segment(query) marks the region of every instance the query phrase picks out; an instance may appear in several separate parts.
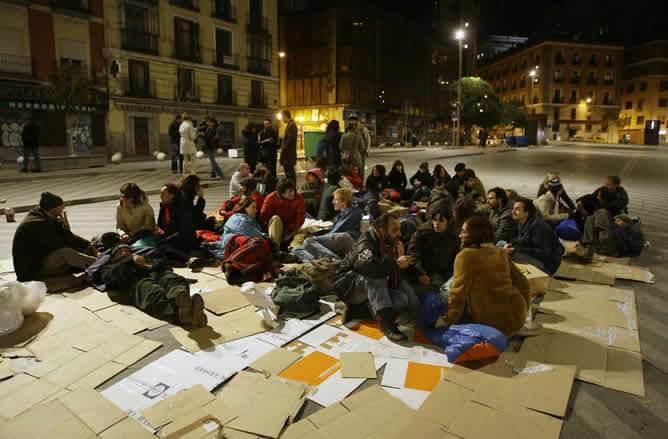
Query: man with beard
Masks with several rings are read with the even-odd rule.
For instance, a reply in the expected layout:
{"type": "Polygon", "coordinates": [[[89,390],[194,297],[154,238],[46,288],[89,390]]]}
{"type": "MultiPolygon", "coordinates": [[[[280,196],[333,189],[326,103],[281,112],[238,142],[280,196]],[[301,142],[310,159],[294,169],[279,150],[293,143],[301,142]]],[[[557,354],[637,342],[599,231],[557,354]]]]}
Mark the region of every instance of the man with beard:
{"type": "Polygon", "coordinates": [[[403,255],[403,248],[400,243],[400,223],[398,215],[386,214],[379,217],[369,231],[363,233],[353,248],[338,265],[334,285],[344,303],[337,303],[337,309],[343,313],[343,322],[346,327],[353,329],[359,325],[359,320],[369,316],[369,311],[380,320],[381,329],[388,339],[396,342],[406,340],[406,336],[398,329],[397,320],[398,314],[407,310],[409,315],[417,312],[419,305],[417,297],[408,283],[400,280],[400,270],[414,265],[414,257],[403,255]]]}

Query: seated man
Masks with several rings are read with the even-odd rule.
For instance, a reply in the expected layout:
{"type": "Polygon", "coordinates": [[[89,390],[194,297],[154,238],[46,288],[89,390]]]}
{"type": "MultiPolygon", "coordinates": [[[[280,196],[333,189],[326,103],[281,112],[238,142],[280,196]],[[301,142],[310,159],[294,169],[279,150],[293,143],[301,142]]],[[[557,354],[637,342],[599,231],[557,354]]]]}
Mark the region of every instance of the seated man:
{"type": "Polygon", "coordinates": [[[493,229],[495,238],[495,242],[503,241],[508,242],[514,238],[516,233],[516,227],[513,219],[512,212],[513,208],[512,203],[509,202],[508,197],[504,189],[497,187],[487,192],[487,202],[490,209],[490,214],[489,219],[493,229]]]}
{"type": "Polygon", "coordinates": [[[344,325],[349,328],[354,328],[359,325],[358,319],[368,316],[370,307],[373,313],[381,319],[381,329],[391,341],[403,341],[407,337],[400,331],[396,322],[399,313],[406,310],[415,314],[420,304],[411,287],[400,279],[400,269],[405,269],[415,264],[412,256],[399,256],[400,223],[398,215],[386,214],[379,217],[369,231],[363,233],[353,248],[338,265],[334,282],[335,289],[345,303],[337,305],[343,316],[344,325]]]}
{"type": "Polygon", "coordinates": [[[317,218],[320,220],[331,220],[338,214],[334,208],[333,202],[334,192],[342,187],[339,184],[341,180],[341,173],[335,168],[331,167],[326,170],[327,179],[326,177],[326,183],[323,189],[320,201],[317,218]]]}
{"type": "Polygon", "coordinates": [[[558,268],[565,250],[558,237],[550,225],[540,218],[532,201],[525,198],[519,198],[514,204],[513,217],[518,227],[518,235],[503,247],[508,253],[512,254],[512,259],[517,262],[531,264],[550,275],[554,274],[558,268]]]}
{"type": "Polygon", "coordinates": [[[479,203],[485,203],[483,198],[485,193],[484,188],[481,181],[477,178],[475,172],[471,169],[466,169],[462,174],[461,178],[463,182],[459,189],[459,196],[460,198],[465,196],[470,198],[479,203]]]}
{"type": "Polygon", "coordinates": [[[583,262],[587,264],[592,263],[595,252],[603,255],[612,256],[617,256],[616,242],[609,209],[611,205],[617,199],[614,193],[604,187],[597,191],[598,207],[585,218],[583,233],[580,244],[584,251],[583,258],[583,262]]]}
{"type": "Polygon", "coordinates": [[[295,183],[285,178],[278,181],[277,190],[268,195],[265,199],[260,214],[260,223],[264,230],[268,231],[270,239],[280,248],[284,242],[289,243],[297,230],[303,225],[306,217],[306,212],[304,203],[304,199],[301,194],[297,193],[295,183]]]}
{"type": "Polygon", "coordinates": [[[439,209],[434,211],[431,216],[431,221],[421,225],[412,237],[408,246],[408,255],[413,257],[415,261],[415,270],[421,285],[439,287],[450,278],[453,271],[454,260],[459,248],[459,240],[455,232],[455,225],[452,220],[452,212],[447,205],[441,205],[439,209]]]}
{"type": "Polygon", "coordinates": [[[619,257],[636,257],[640,255],[645,246],[646,242],[642,231],[641,231],[639,222],[635,222],[627,215],[622,214],[615,217],[615,221],[612,227],[613,227],[616,244],[617,253],[619,257]]]}
{"type": "Polygon", "coordinates": [[[467,166],[463,163],[458,163],[454,169],[455,173],[452,178],[447,184],[447,188],[451,195],[455,201],[459,196],[459,189],[462,184],[464,184],[463,176],[467,166]]]}
{"type": "Polygon", "coordinates": [[[255,200],[258,212],[260,211],[264,201],[264,196],[256,190],[258,181],[253,178],[247,177],[241,181],[240,185],[241,187],[241,194],[238,196],[224,202],[218,214],[226,219],[233,214],[234,207],[242,200],[248,197],[252,198],[255,200]]]}
{"type": "Polygon", "coordinates": [[[46,282],[49,293],[79,286],[84,282],[85,278],[77,279],[70,274],[74,271],[82,271],[95,262],[98,255],[97,249],[87,240],[72,233],[65,211],[63,199],[58,196],[45,191],[41,196],[39,207],[30,211],[17,228],[13,239],[12,252],[17,281],[23,282],[35,280],[46,282]]]}
{"type": "Polygon", "coordinates": [[[145,256],[131,253],[141,251],[141,248],[131,249],[128,245],[120,244],[103,256],[93,266],[89,267],[88,274],[92,282],[97,285],[103,284],[105,290],[110,290],[119,295],[119,302],[133,306],[158,318],[169,320],[179,324],[200,327],[206,326],[207,320],[201,295],[196,294],[191,297],[188,280],[169,270],[159,252],[155,250],[145,256]]]}
{"type": "Polygon", "coordinates": [[[322,172],[319,168],[315,168],[308,171],[305,176],[305,182],[301,186],[299,192],[304,198],[305,207],[307,212],[314,218],[317,218],[321,200],[324,184],[324,177],[322,176],[322,172]]]}
{"type": "Polygon", "coordinates": [[[360,231],[362,216],[361,210],[357,207],[352,205],[353,198],[352,193],[349,189],[338,189],[334,191],[333,202],[334,208],[338,213],[334,220],[333,228],[321,235],[307,238],[302,246],[295,247],[292,252],[304,262],[321,258],[342,259],[351,249],[360,235],[360,231]]]}
{"type": "Polygon", "coordinates": [[[229,194],[229,198],[232,199],[240,195],[241,195],[241,181],[246,178],[250,176],[250,167],[248,163],[241,163],[239,168],[233,175],[230,181],[229,194]]]}
{"type": "Polygon", "coordinates": [[[613,217],[614,216],[624,213],[628,213],[628,206],[629,198],[627,192],[621,185],[621,179],[617,176],[608,176],[606,179],[605,185],[597,189],[593,194],[595,196],[604,188],[615,195],[614,201],[610,202],[608,209],[613,217]]]}
{"type": "Polygon", "coordinates": [[[408,180],[413,187],[411,201],[418,201],[429,196],[431,189],[434,185],[434,179],[432,175],[429,171],[429,166],[428,162],[424,162],[419,165],[418,171],[408,180]]]}

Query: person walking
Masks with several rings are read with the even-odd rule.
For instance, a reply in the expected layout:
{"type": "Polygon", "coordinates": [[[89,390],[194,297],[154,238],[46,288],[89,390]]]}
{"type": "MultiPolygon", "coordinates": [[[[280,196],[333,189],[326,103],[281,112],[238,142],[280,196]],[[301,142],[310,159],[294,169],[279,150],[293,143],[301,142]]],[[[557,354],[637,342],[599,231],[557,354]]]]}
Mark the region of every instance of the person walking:
{"type": "Polygon", "coordinates": [[[195,141],[197,137],[197,131],[193,125],[191,117],[185,112],[182,117],[183,121],[179,127],[180,139],[180,154],[183,155],[184,159],[183,175],[188,175],[193,173],[195,156],[197,152],[195,141]]]}
{"type": "Polygon", "coordinates": [[[360,175],[364,180],[365,174],[365,164],[369,149],[370,149],[371,139],[369,131],[364,125],[360,123],[358,117],[355,115],[349,117],[349,126],[352,126],[355,132],[355,133],[359,135],[362,141],[361,152],[360,150],[361,158],[360,175]]]}
{"type": "Polygon", "coordinates": [[[258,135],[256,125],[249,123],[242,132],[242,136],[244,137],[244,145],[243,149],[244,153],[244,161],[249,164],[251,173],[254,172],[257,164],[258,152],[258,135]]]}
{"type": "Polygon", "coordinates": [[[32,154],[33,160],[32,172],[41,172],[39,148],[40,132],[40,128],[34,117],[27,122],[22,131],[21,138],[22,138],[24,155],[23,166],[20,172],[28,172],[28,167],[30,155],[32,154]]]}
{"type": "Polygon", "coordinates": [[[168,131],[170,139],[171,145],[171,164],[173,173],[183,173],[183,166],[184,156],[180,152],[180,134],[179,129],[182,122],[181,115],[177,114],[175,118],[170,125],[168,131]]]}
{"type": "Polygon", "coordinates": [[[216,120],[211,116],[207,121],[207,127],[204,135],[205,141],[204,152],[206,152],[209,158],[211,166],[211,178],[223,178],[224,174],[220,167],[216,161],[217,134],[216,127],[216,120]]]}
{"type": "Polygon", "coordinates": [[[296,185],[297,178],[295,168],[297,160],[297,153],[296,149],[297,145],[298,129],[296,124],[292,118],[291,114],[288,110],[284,110],[282,114],[283,119],[286,125],[283,141],[280,150],[280,162],[288,179],[296,185]]]}

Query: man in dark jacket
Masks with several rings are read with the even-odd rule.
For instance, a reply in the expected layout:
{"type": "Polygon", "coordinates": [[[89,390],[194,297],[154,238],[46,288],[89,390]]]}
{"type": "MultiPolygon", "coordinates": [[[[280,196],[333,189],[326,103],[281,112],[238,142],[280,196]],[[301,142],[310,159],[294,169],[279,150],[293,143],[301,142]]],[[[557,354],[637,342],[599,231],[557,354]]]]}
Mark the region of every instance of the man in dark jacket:
{"type": "Polygon", "coordinates": [[[452,221],[452,212],[447,205],[441,205],[439,209],[433,212],[431,216],[431,221],[421,225],[413,235],[408,246],[408,255],[414,257],[415,263],[415,270],[420,284],[438,288],[451,277],[453,272],[454,260],[459,248],[459,240],[454,231],[455,227],[452,221]]]}
{"type": "Polygon", "coordinates": [[[264,126],[262,130],[259,134],[259,150],[258,161],[265,164],[265,165],[271,174],[272,180],[277,180],[277,158],[276,154],[279,147],[279,141],[278,132],[273,128],[271,119],[264,119],[264,126]]]}
{"type": "Polygon", "coordinates": [[[84,270],[95,261],[98,254],[97,249],[87,240],[72,233],[64,209],[63,199],[46,191],[41,196],[39,208],[30,211],[18,227],[14,235],[12,252],[14,265],[18,281],[22,282],[34,280],[43,281],[48,285],[49,293],[81,285],[81,280],[69,275],[74,270],[84,270]]]}
{"type": "Polygon", "coordinates": [[[556,272],[560,264],[565,250],[554,230],[537,215],[536,209],[532,201],[523,197],[515,201],[513,211],[513,218],[518,226],[518,235],[509,243],[504,246],[507,252],[511,254],[514,261],[531,264],[550,275],[556,272]]]}
{"type": "Polygon", "coordinates": [[[459,196],[459,189],[464,183],[463,177],[466,170],[466,165],[463,163],[458,163],[455,167],[455,173],[452,179],[448,182],[447,187],[453,199],[457,200],[459,196]]]}
{"type": "Polygon", "coordinates": [[[41,172],[40,161],[39,147],[40,133],[40,129],[38,124],[34,118],[31,118],[24,127],[21,136],[23,145],[24,157],[23,166],[20,172],[28,172],[28,164],[31,153],[33,157],[33,165],[32,172],[41,172]]]}
{"type": "Polygon", "coordinates": [[[488,191],[487,196],[487,202],[490,209],[490,214],[489,219],[493,228],[496,242],[502,241],[509,242],[514,238],[517,230],[513,219],[512,212],[513,208],[504,189],[496,187],[488,191]]]}
{"type": "Polygon", "coordinates": [[[174,120],[170,125],[168,131],[170,139],[171,145],[171,154],[172,172],[182,174],[183,172],[183,164],[184,158],[183,154],[180,154],[180,134],[179,129],[182,122],[181,114],[177,114],[174,120]]]}
{"type": "Polygon", "coordinates": [[[616,242],[610,212],[610,205],[615,202],[616,198],[614,193],[610,192],[607,188],[604,187],[597,191],[597,195],[598,205],[595,211],[589,214],[585,219],[583,233],[580,244],[584,251],[583,258],[583,262],[587,264],[592,263],[593,259],[594,253],[598,253],[609,256],[617,256],[616,242]]]}
{"type": "Polygon", "coordinates": [[[403,311],[416,312],[419,306],[419,302],[411,287],[400,279],[400,269],[406,269],[414,264],[414,258],[410,256],[399,256],[400,223],[398,216],[391,214],[386,214],[379,217],[369,231],[363,233],[353,248],[338,265],[334,285],[345,304],[342,308],[344,324],[351,329],[359,325],[358,319],[364,318],[368,313],[370,307],[372,312],[381,319],[381,328],[386,336],[393,341],[405,340],[406,336],[399,330],[396,321],[399,313],[403,311]]]}
{"type": "Polygon", "coordinates": [[[298,129],[296,124],[292,118],[291,113],[286,109],[282,114],[283,120],[286,125],[283,141],[280,150],[280,162],[284,170],[286,177],[296,185],[297,178],[295,168],[297,161],[297,154],[296,150],[298,133],[298,129]]]}
{"type": "Polygon", "coordinates": [[[434,185],[434,179],[429,170],[429,166],[427,162],[424,162],[420,164],[418,171],[408,180],[413,187],[413,192],[411,201],[419,201],[423,197],[428,197],[430,193],[431,189],[434,185]]]}
{"type": "Polygon", "coordinates": [[[215,177],[223,178],[224,174],[220,167],[216,161],[217,137],[216,122],[214,118],[210,117],[207,121],[207,127],[204,134],[205,140],[205,145],[203,149],[207,154],[209,158],[211,166],[211,178],[217,178],[215,177]]]}
{"type": "Polygon", "coordinates": [[[318,220],[332,220],[337,214],[332,203],[335,191],[340,188],[339,183],[342,178],[340,172],[335,168],[331,167],[327,169],[327,176],[326,183],[322,191],[318,215],[318,220]]]}
{"type": "Polygon", "coordinates": [[[614,216],[624,213],[628,213],[628,208],[629,198],[627,192],[621,185],[621,179],[617,176],[608,176],[606,179],[605,185],[597,189],[593,194],[597,198],[599,193],[604,188],[615,195],[615,199],[608,204],[608,209],[613,217],[614,216]]]}
{"type": "Polygon", "coordinates": [[[129,246],[121,244],[100,258],[98,262],[89,268],[88,275],[92,282],[98,286],[102,286],[117,298],[122,303],[134,306],[158,318],[169,320],[179,324],[203,327],[207,325],[207,319],[204,309],[204,303],[200,294],[190,295],[189,281],[181,276],[168,270],[164,260],[155,249],[146,256],[138,253],[140,249],[133,250],[129,246]]]}

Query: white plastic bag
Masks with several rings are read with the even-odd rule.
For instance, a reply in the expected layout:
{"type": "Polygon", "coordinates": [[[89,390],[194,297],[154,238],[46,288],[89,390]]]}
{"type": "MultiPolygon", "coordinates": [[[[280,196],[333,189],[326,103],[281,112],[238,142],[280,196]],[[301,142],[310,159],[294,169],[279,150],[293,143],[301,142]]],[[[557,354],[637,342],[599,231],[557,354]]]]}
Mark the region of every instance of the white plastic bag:
{"type": "Polygon", "coordinates": [[[273,328],[278,328],[281,324],[277,316],[278,314],[278,307],[273,302],[271,295],[271,291],[273,287],[269,287],[266,291],[254,282],[245,282],[241,288],[241,292],[251,304],[261,308],[263,319],[267,325],[273,328]]]}
{"type": "Polygon", "coordinates": [[[38,308],[46,296],[47,291],[47,287],[45,283],[36,281],[31,281],[22,283],[24,292],[22,310],[24,317],[33,314],[38,308]]]}
{"type": "Polygon", "coordinates": [[[35,281],[22,283],[15,281],[0,281],[0,336],[12,333],[22,326],[24,319],[24,315],[29,315],[35,312],[44,299],[46,294],[47,288],[44,283],[35,281]]]}

